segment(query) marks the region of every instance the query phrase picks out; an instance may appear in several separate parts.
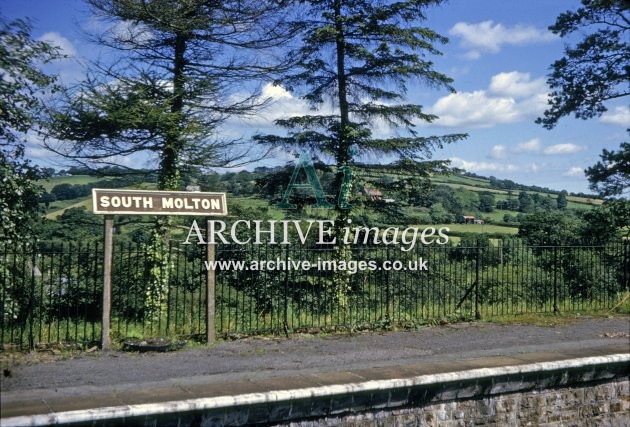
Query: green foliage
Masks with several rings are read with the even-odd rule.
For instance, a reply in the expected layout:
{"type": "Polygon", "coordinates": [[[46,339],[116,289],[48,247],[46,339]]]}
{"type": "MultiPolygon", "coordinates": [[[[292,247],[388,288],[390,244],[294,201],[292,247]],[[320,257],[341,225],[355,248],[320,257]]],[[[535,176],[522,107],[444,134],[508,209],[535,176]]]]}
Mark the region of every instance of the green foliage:
{"type": "MultiPolygon", "coordinates": [[[[436,247],[419,246],[407,253],[393,247],[353,246],[353,260],[375,261],[379,266],[385,261],[399,260],[406,266],[408,262],[421,259],[429,261],[429,272],[387,270],[361,271],[346,275],[348,289],[343,291],[344,307],[336,300],[334,283],[339,271],[300,270],[268,271],[216,271],[217,330],[220,334],[233,335],[323,330],[388,328],[397,325],[415,326],[447,319],[468,319],[478,308],[482,315],[537,313],[554,311],[583,313],[587,309],[612,307],[626,295],[628,248],[617,242],[596,246],[529,247],[515,238],[496,240],[485,236],[462,236],[461,244],[436,247]]],[[[7,342],[88,342],[99,337],[100,298],[102,290],[101,262],[103,253],[93,245],[42,245],[0,248],[0,274],[3,338],[7,342]],[[42,274],[35,274],[34,264],[42,274]]],[[[158,312],[151,312],[143,292],[152,278],[147,269],[152,255],[146,253],[146,245],[116,245],[114,252],[112,326],[117,336],[153,337],[203,333],[205,325],[205,270],[203,263],[205,249],[202,245],[172,246],[164,253],[170,264],[165,303],[158,312]]],[[[300,245],[217,245],[217,260],[308,260],[313,262],[338,258],[332,248],[304,247],[300,245]]]]}
{"type": "MultiPolygon", "coordinates": [[[[321,108],[329,98],[333,100],[333,113],[326,115],[310,115],[278,120],[276,124],[289,130],[289,136],[258,135],[255,140],[265,144],[313,150],[317,153],[332,156],[338,168],[351,164],[353,154],[393,155],[402,161],[391,169],[408,170],[412,175],[398,184],[392,183],[392,189],[413,188],[420,178],[426,178],[428,170],[441,169],[440,162],[422,164],[422,160],[429,158],[433,149],[463,139],[466,135],[421,136],[414,129],[416,121],[432,122],[436,117],[423,112],[422,106],[404,103],[407,85],[410,80],[417,80],[430,86],[450,88],[451,79],[433,69],[433,64],[424,56],[441,54],[434,45],[445,43],[446,39],[430,29],[417,25],[425,19],[424,11],[425,7],[440,1],[395,1],[389,2],[341,1],[337,0],[332,2],[305,1],[304,19],[298,23],[303,29],[303,45],[291,54],[298,60],[294,71],[284,76],[278,83],[302,95],[315,109],[321,108]],[[406,136],[379,138],[373,136],[372,127],[381,121],[406,131],[406,136]]],[[[336,197],[340,191],[341,177],[339,172],[332,191],[336,197]]],[[[364,176],[363,180],[371,187],[375,187],[377,183],[364,176]]],[[[355,191],[363,185],[353,185],[355,191]]]]}
{"type": "Polygon", "coordinates": [[[509,198],[507,202],[507,208],[508,210],[517,211],[519,210],[520,203],[518,199],[514,198],[509,198]]]}
{"type": "Polygon", "coordinates": [[[572,216],[560,213],[535,212],[527,215],[520,221],[518,236],[523,238],[529,245],[565,245],[577,242],[580,240],[581,223],[578,219],[572,216]]]}
{"type": "Polygon", "coordinates": [[[554,25],[548,27],[551,31],[563,37],[576,33],[585,35],[575,46],[566,45],[565,56],[552,64],[552,72],[549,76],[548,83],[552,90],[549,109],[544,112],[544,117],[536,120],[548,129],[553,128],[561,117],[573,114],[580,119],[587,119],[599,116],[607,110],[604,105],[605,101],[627,96],[629,86],[628,63],[630,63],[630,45],[628,41],[630,26],[627,0],[582,0],[582,6],[575,11],[568,11],[559,15],[554,25]]]}
{"type": "Polygon", "coordinates": [[[31,302],[35,293],[30,285],[32,274],[32,245],[25,243],[15,242],[10,246],[5,246],[2,248],[5,252],[0,263],[0,283],[2,283],[2,297],[0,300],[2,323],[5,324],[14,323],[21,326],[25,326],[32,308],[31,302]]]}
{"type": "Polygon", "coordinates": [[[142,277],[138,277],[138,280],[143,280],[145,284],[145,317],[151,321],[156,321],[166,312],[168,301],[169,283],[173,265],[170,260],[168,248],[161,236],[156,230],[154,230],[148,243],[143,243],[142,246],[146,254],[145,265],[145,269],[142,274],[142,277]]]}
{"type": "Polygon", "coordinates": [[[531,197],[527,192],[523,191],[521,191],[518,196],[519,208],[518,207],[519,212],[521,212],[525,213],[530,212],[534,210],[534,204],[531,197]]]}
{"type": "MultiPolygon", "coordinates": [[[[298,93],[316,109],[324,107],[327,101],[332,100],[333,113],[300,116],[277,120],[276,124],[289,130],[288,136],[258,135],[254,140],[267,145],[313,150],[315,154],[331,156],[338,169],[329,189],[336,203],[343,194],[356,194],[363,188],[377,189],[388,194],[396,203],[386,203],[379,197],[352,198],[350,208],[338,206],[335,235],[339,235],[348,218],[352,217],[352,208],[381,211],[382,220],[388,223],[398,223],[404,216],[401,207],[411,198],[418,200],[427,194],[429,172],[443,171],[444,162],[426,162],[434,149],[463,139],[466,135],[421,136],[414,129],[416,121],[432,122],[436,117],[422,111],[422,106],[404,103],[409,80],[422,81],[430,86],[451,88],[451,79],[433,69],[433,65],[424,55],[440,55],[435,45],[445,43],[446,39],[428,28],[417,25],[425,19],[424,8],[439,1],[402,1],[368,2],[355,0],[326,2],[304,1],[304,19],[295,23],[302,31],[302,45],[290,55],[297,65],[277,83],[298,93]],[[391,180],[374,179],[374,175],[382,176],[382,170],[372,169],[367,165],[353,165],[353,156],[366,154],[393,155],[398,161],[389,166],[392,171],[405,172],[405,177],[393,175],[391,180]],[[378,138],[371,133],[374,125],[383,122],[404,132],[389,138],[378,138]],[[352,168],[353,178],[344,180],[343,171],[348,171],[352,168]]],[[[339,275],[332,283],[332,292],[341,306],[346,306],[349,287],[345,276],[339,275]]],[[[276,177],[261,182],[269,194],[276,194],[280,180],[276,177]]],[[[348,261],[353,257],[349,248],[337,247],[335,254],[337,261],[348,261]]],[[[372,222],[370,216],[363,216],[362,222],[372,222]]]]}
{"type": "Polygon", "coordinates": [[[481,193],[479,196],[479,210],[483,212],[493,212],[495,203],[495,198],[494,194],[490,193],[481,193]]]}
{"type": "Polygon", "coordinates": [[[87,211],[85,207],[66,209],[55,221],[44,219],[38,224],[39,232],[39,237],[44,241],[78,242],[93,241],[101,239],[103,233],[102,229],[103,225],[101,218],[87,211]]]}
{"type": "Polygon", "coordinates": [[[241,83],[258,81],[277,67],[268,50],[283,42],[290,33],[283,23],[282,2],[262,2],[247,0],[214,2],[210,5],[205,1],[154,0],[146,2],[131,0],[88,0],[93,10],[113,26],[96,38],[100,47],[112,49],[116,55],[112,63],[94,64],[85,80],[80,85],[65,90],[48,116],[48,148],[79,162],[110,164],[112,156],[145,153],[159,160],[158,189],[180,189],[183,165],[208,167],[225,166],[244,158],[248,153],[238,148],[239,140],[226,139],[217,133],[217,127],[229,117],[250,114],[266,101],[256,92],[243,95],[234,93],[244,87],[241,83]],[[126,27],[126,31],[114,31],[117,25],[126,27]]]}
{"type": "Polygon", "coordinates": [[[117,178],[97,181],[84,184],[73,184],[66,182],[54,185],[50,190],[49,193],[51,201],[58,201],[86,197],[90,196],[93,188],[120,188],[141,182],[138,176],[132,177],[117,178]]]}
{"type": "MultiPolygon", "coordinates": [[[[568,11],[560,15],[550,30],[562,37],[578,32],[583,33],[583,38],[577,45],[565,47],[565,56],[552,64],[552,72],[549,76],[548,83],[553,90],[549,102],[550,108],[544,112],[544,116],[536,121],[551,130],[563,116],[574,114],[576,118],[587,119],[601,116],[607,109],[604,102],[629,96],[630,76],[628,66],[630,62],[630,45],[628,41],[630,34],[630,8],[626,0],[582,0],[582,6],[575,11],[568,11]]],[[[617,152],[604,150],[600,156],[602,160],[586,170],[591,189],[599,192],[603,197],[621,195],[626,192],[630,182],[630,144],[624,141],[617,152]]]]}
{"type": "Polygon", "coordinates": [[[568,204],[567,197],[567,191],[563,191],[558,194],[558,195],[556,199],[556,205],[557,209],[562,209],[560,210],[566,209],[568,204]]]}
{"type": "Polygon", "coordinates": [[[439,224],[445,223],[446,224],[450,223],[454,221],[453,215],[449,213],[445,210],[443,204],[437,203],[431,206],[430,210],[430,214],[432,222],[439,224]]]}
{"type": "Polygon", "coordinates": [[[35,125],[42,106],[39,96],[48,89],[53,89],[54,78],[40,71],[38,67],[58,57],[57,50],[46,43],[32,40],[30,23],[20,20],[6,23],[4,18],[0,17],[0,93],[0,211],[1,215],[0,240],[7,243],[25,241],[33,238],[32,225],[39,211],[37,200],[42,191],[36,181],[46,176],[42,171],[23,158],[24,154],[24,143],[20,138],[35,125]]]}
{"type": "Polygon", "coordinates": [[[615,196],[620,196],[627,192],[630,187],[630,143],[625,142],[620,145],[620,151],[615,151],[603,150],[600,156],[601,160],[586,170],[586,175],[589,181],[591,190],[598,192],[602,197],[615,196]]]}
{"type": "Polygon", "coordinates": [[[507,223],[509,223],[507,224],[516,222],[516,220],[515,216],[509,214],[505,214],[503,217],[503,222],[507,223]]]}
{"type": "Polygon", "coordinates": [[[33,225],[36,221],[40,211],[38,203],[39,196],[43,193],[43,189],[38,185],[37,180],[41,179],[42,175],[37,167],[32,166],[28,160],[22,159],[23,150],[19,148],[13,153],[7,153],[0,151],[0,232],[0,241],[8,243],[16,243],[30,240],[34,238],[33,225]]]}
{"type": "Polygon", "coordinates": [[[0,143],[3,147],[7,144],[13,144],[18,142],[21,134],[25,133],[32,128],[42,107],[41,102],[38,96],[42,91],[48,88],[54,89],[53,85],[55,78],[42,72],[39,67],[59,57],[57,49],[44,42],[33,40],[31,34],[31,25],[27,21],[19,20],[7,22],[0,16],[0,67],[2,71],[0,83],[0,143]]]}
{"type": "Polygon", "coordinates": [[[630,201],[626,200],[609,200],[603,205],[590,211],[584,212],[583,219],[586,223],[582,234],[586,239],[590,241],[603,243],[615,240],[620,236],[630,237],[630,201]]]}

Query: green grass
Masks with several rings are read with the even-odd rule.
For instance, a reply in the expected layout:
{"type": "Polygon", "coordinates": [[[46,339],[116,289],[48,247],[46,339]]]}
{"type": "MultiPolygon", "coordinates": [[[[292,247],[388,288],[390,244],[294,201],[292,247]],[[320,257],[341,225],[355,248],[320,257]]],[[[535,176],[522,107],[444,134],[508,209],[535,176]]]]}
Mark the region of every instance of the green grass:
{"type": "Polygon", "coordinates": [[[620,301],[618,305],[611,308],[603,308],[595,306],[584,305],[581,310],[574,310],[569,312],[549,313],[529,313],[519,314],[487,315],[482,317],[484,322],[509,326],[510,325],[529,325],[549,327],[574,323],[582,318],[589,317],[603,317],[608,318],[618,316],[628,316],[630,313],[630,302],[626,300],[620,301]]]}
{"type": "Polygon", "coordinates": [[[489,193],[505,195],[507,198],[507,193],[505,190],[501,190],[488,188],[484,188],[468,184],[450,183],[440,183],[455,189],[462,189],[482,193],[489,193]]]}
{"type": "MultiPolygon", "coordinates": [[[[394,298],[388,305],[366,306],[351,304],[346,308],[335,306],[325,313],[318,313],[290,303],[285,317],[281,309],[274,313],[260,313],[253,308],[254,300],[234,289],[227,297],[233,302],[240,301],[239,308],[224,300],[222,309],[218,308],[216,315],[217,336],[235,338],[256,335],[270,335],[288,333],[352,332],[362,330],[375,331],[417,328],[423,326],[475,320],[473,302],[469,300],[458,309],[453,302],[431,302],[427,301],[401,305],[401,300],[394,298]]],[[[630,312],[630,293],[626,292],[617,297],[615,301],[584,301],[558,300],[559,313],[552,313],[552,302],[547,300],[539,304],[524,300],[506,301],[496,304],[480,304],[481,321],[505,325],[522,324],[541,326],[552,326],[572,323],[583,317],[629,316],[630,312]]],[[[186,339],[190,342],[203,336],[204,318],[198,319],[198,313],[188,311],[182,316],[177,316],[167,331],[163,321],[160,327],[147,322],[124,322],[114,316],[110,335],[115,348],[120,348],[125,339],[158,337],[186,339]]],[[[85,350],[100,340],[100,322],[88,323],[82,320],[60,320],[40,325],[36,322],[33,331],[37,348],[45,349],[52,348],[85,350]]],[[[17,343],[21,341],[24,346],[28,346],[28,328],[21,330],[5,331],[5,350],[18,349],[17,343]]]]}
{"type": "Polygon", "coordinates": [[[45,190],[49,191],[57,185],[66,183],[73,185],[83,185],[92,183],[108,179],[108,177],[98,177],[86,175],[70,175],[66,176],[58,176],[52,177],[46,180],[41,183],[45,190]]]}
{"type": "MultiPolygon", "coordinates": [[[[507,190],[492,189],[489,184],[490,180],[460,175],[441,176],[431,178],[434,183],[479,193],[486,192],[494,194],[497,201],[506,200],[508,196],[507,190]]],[[[267,209],[267,213],[271,219],[280,220],[285,218],[285,212],[270,206],[267,200],[257,197],[236,197],[228,194],[228,212],[236,207],[243,209],[267,209]]],[[[91,212],[92,207],[91,197],[52,202],[46,212],[46,218],[54,219],[60,216],[66,209],[84,206],[91,212]]],[[[487,233],[516,234],[517,229],[513,227],[490,224],[478,225],[467,225],[451,224],[451,230],[456,233],[471,232],[479,233],[483,232],[487,233]],[[460,226],[467,227],[461,230],[460,226]]],[[[96,177],[84,175],[54,177],[43,183],[48,192],[56,185],[63,183],[74,184],[86,184],[109,179],[106,177],[96,177]]],[[[585,210],[601,204],[603,200],[585,198],[573,196],[568,196],[568,208],[574,210],[585,210]]],[[[502,223],[505,213],[515,216],[518,212],[512,211],[496,210],[492,212],[480,214],[487,222],[502,223]]],[[[124,188],[151,190],[156,189],[156,183],[144,183],[124,188]]],[[[322,217],[322,210],[313,210],[306,208],[304,215],[314,218],[322,217]]],[[[513,191],[513,197],[518,197],[518,191],[513,191]]],[[[547,197],[548,193],[538,193],[543,197],[547,197]]],[[[557,195],[552,195],[554,202],[557,195]]],[[[536,192],[527,192],[532,195],[536,192]]]]}
{"type": "Polygon", "coordinates": [[[439,175],[431,178],[432,181],[436,183],[456,183],[470,185],[478,187],[490,188],[489,180],[461,175],[439,175]]]}
{"type": "Polygon", "coordinates": [[[496,234],[514,235],[518,233],[518,228],[489,224],[438,224],[436,225],[418,225],[419,228],[433,227],[438,229],[442,227],[447,227],[451,230],[448,234],[479,233],[496,234]]]}
{"type": "Polygon", "coordinates": [[[572,202],[574,203],[591,205],[598,206],[602,204],[603,204],[604,200],[600,199],[592,198],[588,198],[573,196],[567,196],[567,199],[569,203],[569,206],[572,202]]]}
{"type": "MultiPolygon", "coordinates": [[[[471,177],[460,175],[454,175],[446,176],[440,175],[430,178],[434,184],[442,184],[454,188],[460,188],[477,192],[489,192],[499,196],[499,195],[507,197],[508,190],[494,189],[490,187],[490,181],[486,179],[471,177]]],[[[574,196],[569,195],[567,199],[569,202],[569,208],[576,208],[578,204],[582,208],[585,206],[598,206],[604,202],[600,199],[574,196]]],[[[527,191],[529,195],[538,194],[546,198],[549,193],[541,192],[527,191]]],[[[512,190],[513,197],[518,197],[519,190],[512,190]]],[[[554,201],[557,195],[551,194],[554,201]]],[[[501,201],[503,198],[499,198],[501,201]]]]}
{"type": "MultiPolygon", "coordinates": [[[[492,212],[488,212],[490,213],[485,212],[481,214],[481,216],[486,222],[491,221],[495,223],[502,223],[503,221],[503,217],[507,214],[511,214],[514,218],[518,213],[518,212],[506,210],[495,210],[492,212]]],[[[484,224],[487,225],[489,224],[484,224]]]]}
{"type": "Polygon", "coordinates": [[[88,211],[92,212],[92,197],[87,198],[67,200],[63,201],[55,202],[50,205],[49,212],[44,216],[48,219],[55,219],[64,213],[66,209],[81,207],[85,207],[88,211]]]}
{"type": "Polygon", "coordinates": [[[271,206],[267,200],[257,197],[240,197],[232,196],[228,193],[227,198],[228,214],[230,214],[230,208],[235,206],[244,209],[268,209],[268,214],[271,219],[279,220],[284,218],[284,212],[271,206]]]}

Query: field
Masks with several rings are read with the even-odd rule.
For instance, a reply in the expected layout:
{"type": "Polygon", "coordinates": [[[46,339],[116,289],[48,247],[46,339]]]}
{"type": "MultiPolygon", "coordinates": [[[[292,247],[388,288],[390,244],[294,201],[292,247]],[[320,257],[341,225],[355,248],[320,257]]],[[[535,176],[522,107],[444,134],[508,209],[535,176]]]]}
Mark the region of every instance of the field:
{"type": "Polygon", "coordinates": [[[41,182],[42,187],[49,192],[55,186],[60,184],[83,185],[89,184],[103,180],[108,178],[83,175],[70,175],[66,176],[60,176],[52,177],[46,180],[41,182]]]}
{"type": "Polygon", "coordinates": [[[48,219],[55,219],[61,215],[62,215],[65,210],[72,208],[85,207],[88,211],[92,212],[92,197],[87,197],[89,198],[66,200],[62,201],[57,201],[50,204],[48,213],[44,216],[48,219]]]}
{"type": "MultiPolygon", "coordinates": [[[[492,212],[483,213],[483,218],[487,221],[495,224],[447,224],[437,225],[438,227],[447,226],[451,229],[451,233],[455,239],[463,233],[484,233],[498,235],[514,235],[519,230],[515,227],[496,225],[503,222],[503,218],[506,214],[517,215],[514,211],[496,209],[492,212]]],[[[446,185],[453,188],[482,193],[493,193],[496,201],[507,200],[509,191],[490,188],[490,181],[484,178],[459,175],[451,175],[449,176],[437,176],[432,178],[435,185],[446,185]]],[[[272,219],[281,219],[285,217],[283,211],[275,209],[264,199],[257,197],[242,197],[234,196],[228,193],[228,211],[237,213],[242,210],[250,209],[264,211],[272,219]]],[[[67,208],[84,207],[89,211],[93,210],[91,196],[75,199],[51,202],[46,211],[46,218],[54,219],[61,215],[67,208]]],[[[113,177],[95,177],[83,175],[54,177],[46,181],[43,186],[48,192],[56,185],[64,183],[76,185],[84,185],[106,180],[113,177]]],[[[585,210],[601,204],[603,200],[572,196],[567,196],[568,208],[574,210],[585,210]]],[[[155,189],[156,185],[152,183],[142,183],[125,188],[148,189],[155,189]]],[[[323,216],[321,210],[311,210],[307,208],[304,213],[314,218],[323,216]]],[[[550,197],[555,201],[557,195],[538,192],[543,197],[550,197]]],[[[519,191],[514,190],[511,197],[518,197],[519,191]]],[[[536,193],[529,190],[530,195],[536,193]]]]}
{"type": "MultiPolygon", "coordinates": [[[[490,187],[490,181],[480,178],[470,177],[459,175],[453,175],[451,176],[441,176],[433,177],[432,181],[436,184],[446,185],[452,188],[458,188],[483,193],[491,193],[495,195],[496,200],[506,200],[508,196],[508,190],[494,189],[490,187]]],[[[588,198],[569,195],[567,199],[569,203],[567,208],[583,208],[601,205],[603,200],[595,198],[588,198]]],[[[555,199],[557,196],[552,194],[532,191],[527,191],[529,195],[538,194],[544,197],[550,196],[555,199]]],[[[518,197],[519,190],[512,190],[513,197],[518,197]]]]}
{"type": "Polygon", "coordinates": [[[450,230],[450,234],[477,233],[495,234],[514,235],[518,233],[518,228],[489,224],[440,224],[436,225],[423,225],[419,227],[429,227],[429,226],[438,228],[443,227],[448,227],[450,230]]]}

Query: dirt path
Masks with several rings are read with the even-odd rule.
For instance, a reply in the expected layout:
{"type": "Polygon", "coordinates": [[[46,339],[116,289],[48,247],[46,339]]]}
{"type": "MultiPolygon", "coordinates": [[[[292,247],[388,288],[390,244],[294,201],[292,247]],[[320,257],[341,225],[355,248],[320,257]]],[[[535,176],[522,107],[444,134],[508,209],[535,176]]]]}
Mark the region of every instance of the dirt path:
{"type": "Polygon", "coordinates": [[[71,359],[32,363],[21,363],[8,366],[2,381],[2,391],[7,391],[86,386],[110,386],[120,384],[158,382],[181,378],[216,377],[216,381],[285,375],[297,372],[321,372],[374,367],[382,367],[427,361],[468,359],[478,357],[537,352],[579,353],[580,348],[611,344],[627,344],[630,352],[630,317],[616,317],[612,318],[580,318],[568,324],[549,327],[522,325],[505,326],[486,323],[468,323],[426,328],[415,331],[372,333],[325,336],[296,336],[289,339],[279,338],[253,338],[220,343],[211,348],[197,348],[168,353],[125,353],[121,352],[82,354],[71,359]]]}

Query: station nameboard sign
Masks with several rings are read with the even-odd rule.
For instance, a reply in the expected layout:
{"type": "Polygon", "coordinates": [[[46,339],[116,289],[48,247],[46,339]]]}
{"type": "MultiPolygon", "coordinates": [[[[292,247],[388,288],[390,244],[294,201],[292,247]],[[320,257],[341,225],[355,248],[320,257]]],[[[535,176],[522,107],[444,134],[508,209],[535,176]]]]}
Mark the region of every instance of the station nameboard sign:
{"type": "Polygon", "coordinates": [[[227,215],[226,194],[224,193],[163,191],[105,189],[93,189],[93,213],[98,214],[135,214],[158,215],[185,215],[210,216],[227,215]]]}

